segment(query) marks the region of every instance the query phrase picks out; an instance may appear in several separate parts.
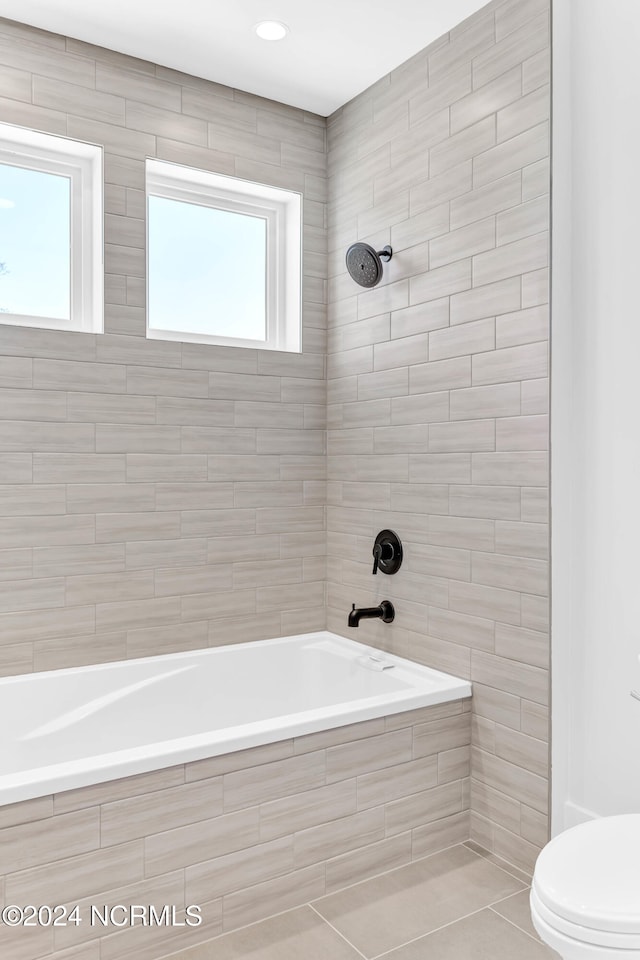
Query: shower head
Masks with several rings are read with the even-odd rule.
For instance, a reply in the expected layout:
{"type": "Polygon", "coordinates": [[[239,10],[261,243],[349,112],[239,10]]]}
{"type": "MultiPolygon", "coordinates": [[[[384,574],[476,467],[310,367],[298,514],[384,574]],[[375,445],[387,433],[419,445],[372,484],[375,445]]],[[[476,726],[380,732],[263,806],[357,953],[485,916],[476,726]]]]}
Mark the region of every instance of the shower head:
{"type": "Polygon", "coordinates": [[[392,255],[392,248],[388,245],[378,252],[368,244],[362,242],[358,242],[351,245],[347,251],[346,258],[346,266],[351,277],[360,285],[364,287],[375,287],[381,279],[383,274],[382,262],[388,262],[392,255]]]}

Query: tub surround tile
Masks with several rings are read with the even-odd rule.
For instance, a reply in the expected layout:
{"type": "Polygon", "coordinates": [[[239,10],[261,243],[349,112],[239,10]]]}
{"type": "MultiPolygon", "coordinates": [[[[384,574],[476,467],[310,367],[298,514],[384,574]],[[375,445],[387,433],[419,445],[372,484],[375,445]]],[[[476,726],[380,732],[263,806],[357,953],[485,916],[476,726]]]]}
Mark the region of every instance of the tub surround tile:
{"type": "Polygon", "coordinates": [[[133,600],[151,598],[154,594],[154,581],[153,574],[149,571],[139,571],[134,573],[105,573],[67,578],[65,582],[65,602],[70,605],[76,605],[106,602],[120,600],[133,600]]]}
{"type": "Polygon", "coordinates": [[[67,484],[66,491],[66,507],[68,513],[88,514],[93,513],[129,513],[147,511],[154,511],[156,503],[156,490],[153,484],[111,484],[107,483],[83,484],[67,484]]]}
{"type": "Polygon", "coordinates": [[[232,753],[193,762],[186,765],[185,776],[187,782],[214,777],[239,770],[262,766],[292,756],[293,752],[293,741],[289,739],[232,753]]]}
{"type": "Polygon", "coordinates": [[[548,630],[549,624],[549,601],[547,597],[540,596],[536,597],[523,594],[521,602],[521,621],[523,626],[532,629],[540,631],[548,630]]]}
{"type": "MultiPolygon", "coordinates": [[[[234,488],[227,477],[211,477],[212,482],[171,482],[155,484],[155,507],[157,511],[183,511],[182,520],[185,512],[217,510],[216,516],[219,521],[221,534],[227,532],[222,526],[225,517],[232,519],[236,513],[230,509],[234,506],[234,488]],[[225,508],[223,513],[220,508],[225,508]]],[[[131,486],[139,487],[139,483],[131,486]]]]}
{"type": "Polygon", "coordinates": [[[548,708],[534,702],[523,700],[521,704],[521,728],[522,732],[542,740],[549,741],[549,712],[548,708]]]}
{"type": "Polygon", "coordinates": [[[0,671],[3,676],[12,676],[30,673],[34,668],[34,651],[35,645],[26,641],[13,644],[6,644],[0,647],[0,671]]]}
{"type": "Polygon", "coordinates": [[[38,483],[120,483],[126,481],[126,461],[124,456],[88,454],[33,453],[33,482],[38,483]]]}
{"type": "Polygon", "coordinates": [[[328,823],[296,832],[293,839],[294,865],[299,868],[326,859],[326,852],[330,844],[332,854],[339,855],[384,839],[385,835],[385,809],[380,806],[341,818],[335,819],[328,823]]]}
{"type": "MultiPolygon", "coordinates": [[[[472,835],[525,865],[545,832],[543,743],[547,736],[545,643],[548,639],[544,542],[548,456],[543,446],[547,408],[548,192],[548,6],[539,0],[525,10],[504,2],[479,12],[328,120],[92,46],[1,21],[0,52],[11,88],[20,95],[36,74],[36,103],[3,100],[7,120],[101,143],[105,149],[106,193],[107,333],[98,336],[0,326],[1,447],[0,482],[9,486],[0,528],[4,550],[22,557],[10,582],[38,585],[6,589],[7,602],[49,602],[47,608],[3,611],[0,672],[75,664],[316,629],[328,620],[342,633],[352,585],[363,584],[371,535],[390,522],[416,551],[394,583],[401,615],[389,629],[365,623],[361,639],[474,678],[474,715],[486,724],[472,754],[472,774],[494,794],[472,816],[472,835]],[[140,227],[147,154],[303,190],[313,275],[305,276],[304,353],[297,355],[148,340],[143,336],[144,270],[140,227]],[[340,249],[363,237],[373,244],[393,242],[396,253],[378,290],[359,293],[345,273],[340,249]],[[324,373],[330,377],[329,488],[325,494],[324,373]],[[210,572],[226,546],[234,558],[235,578],[210,572]],[[272,584],[256,585],[261,561],[271,563],[272,584]],[[327,212],[331,225],[329,267],[322,257],[327,212]],[[330,355],[324,364],[324,326],[328,311],[330,355]],[[331,560],[325,592],[325,521],[331,560]],[[509,817],[512,802],[522,811],[518,826],[509,817]],[[212,582],[225,596],[211,604],[212,582]],[[65,578],[61,595],[48,583],[65,578]]],[[[456,738],[466,712],[357,731],[346,742],[318,735],[172,769],[108,789],[108,785],[56,795],[53,821],[104,808],[107,837],[130,802],[132,831],[173,790],[207,818],[177,825],[180,807],[167,804],[165,829],[99,849],[61,853],[55,869],[43,861],[8,875],[5,896],[19,900],[85,896],[222,857],[248,884],[221,897],[206,890],[215,932],[317,896],[402,859],[459,840],[467,822],[466,744],[456,738]],[[296,798],[321,792],[331,817],[349,824],[354,816],[372,817],[366,845],[271,877],[252,873],[250,848],[271,843],[276,871],[284,867],[284,838],[314,830],[299,856],[329,835],[328,820],[306,821],[296,798]],[[238,848],[202,847],[208,823],[214,837],[225,820],[238,848]],[[288,816],[300,824],[292,833],[263,837],[263,810],[270,806],[274,831],[288,816]],[[198,803],[223,778],[223,810],[198,803]],[[414,763],[434,769],[441,782],[416,784],[414,763]],[[370,790],[370,806],[351,809],[355,779],[356,799],[370,790]],[[376,836],[380,809],[394,833],[376,836]],[[429,747],[413,727],[433,731],[429,747]]],[[[158,949],[126,931],[104,938],[102,957],[157,960],[158,949]]]]}
{"type": "Polygon", "coordinates": [[[472,657],[472,678],[481,683],[500,689],[504,689],[518,696],[545,706],[548,700],[548,687],[544,669],[504,658],[479,651],[474,651],[472,657]]]}
{"type": "MultiPolygon", "coordinates": [[[[99,907],[101,913],[104,905],[111,907],[117,904],[142,904],[155,907],[159,916],[165,904],[173,904],[180,908],[180,915],[184,904],[184,877],[182,871],[176,871],[160,877],[142,880],[105,891],[103,901],[99,907]]],[[[77,927],[70,925],[54,930],[56,950],[63,950],[69,944],[75,944],[69,950],[79,950],[95,944],[96,924],[84,923],[77,927]],[[85,941],[80,946],[78,941],[85,941]]],[[[80,916],[90,918],[92,906],[97,905],[93,896],[77,900],[80,916]]],[[[114,912],[122,924],[121,929],[130,929],[131,925],[124,918],[121,911],[114,912]]]]}
{"type": "Polygon", "coordinates": [[[170,621],[178,622],[180,618],[180,599],[171,597],[126,601],[120,601],[96,604],[96,628],[98,633],[118,629],[131,629],[148,625],[163,625],[170,621]]]}
{"type": "Polygon", "coordinates": [[[423,826],[425,824],[462,811],[465,807],[465,790],[463,781],[456,781],[451,783],[439,785],[391,802],[385,808],[385,827],[387,835],[392,835],[423,826]]]}
{"type": "Polygon", "coordinates": [[[464,707],[465,701],[459,700],[389,715],[384,718],[386,731],[388,731],[414,725],[418,723],[441,719],[468,711],[464,707]]]}
{"type": "MultiPolygon", "coordinates": [[[[540,813],[546,814],[548,802],[546,782],[544,778],[530,772],[519,766],[494,755],[490,755],[474,747],[472,753],[474,757],[474,775],[482,782],[495,783],[499,791],[532,808],[540,813]]],[[[509,857],[510,862],[517,862],[517,858],[509,857]]]]}
{"type": "Polygon", "coordinates": [[[392,766],[396,763],[411,760],[412,739],[411,730],[407,729],[396,731],[372,737],[362,743],[358,742],[330,747],[326,750],[326,772],[327,782],[343,779],[347,776],[357,776],[384,766],[392,766]]]}
{"type": "Polygon", "coordinates": [[[513,831],[519,830],[521,821],[521,804],[517,801],[494,789],[482,781],[473,779],[471,783],[471,793],[473,798],[475,815],[490,821],[497,817],[513,831]]]}
{"type": "Polygon", "coordinates": [[[544,777],[548,768],[549,760],[549,750],[546,742],[518,732],[506,727],[496,726],[495,733],[495,754],[540,776],[544,777]]]}
{"type": "Polygon", "coordinates": [[[3,420],[63,421],[67,419],[68,399],[66,393],[55,389],[50,390],[30,389],[31,383],[20,382],[19,376],[17,385],[22,389],[11,389],[7,387],[0,390],[1,414],[3,420]]]}
{"type": "Polygon", "coordinates": [[[95,450],[95,426],[91,424],[60,423],[11,420],[0,420],[0,451],[5,452],[30,452],[39,451],[48,452],[89,453],[95,450]]]}
{"type": "Polygon", "coordinates": [[[13,928],[4,924],[0,930],[0,948],[5,956],[9,956],[25,960],[32,960],[44,954],[49,954],[53,949],[53,938],[54,932],[51,927],[35,926],[31,928],[19,927],[13,928]]]}
{"type": "Polygon", "coordinates": [[[294,738],[294,753],[301,754],[334,746],[340,744],[365,739],[385,732],[385,718],[376,718],[371,720],[305,735],[294,738]]]}
{"type": "Polygon", "coordinates": [[[51,868],[51,863],[10,874],[5,880],[5,895],[14,903],[27,903],[33,901],[40,903],[63,903],[92,895],[99,895],[101,891],[122,886],[143,878],[143,845],[141,840],[103,850],[98,849],[78,856],[67,857],[55,861],[55,874],[51,868]]]}
{"type": "Polygon", "coordinates": [[[431,720],[422,724],[416,724],[413,728],[413,759],[430,756],[469,744],[469,719],[466,713],[441,719],[431,720]]]}
{"type": "Polygon", "coordinates": [[[256,599],[254,590],[237,591],[233,596],[229,593],[225,593],[213,595],[209,594],[192,594],[174,598],[179,604],[179,614],[182,621],[201,621],[206,620],[215,615],[230,617],[239,608],[248,612],[256,612],[256,599]]]}
{"type": "Polygon", "coordinates": [[[523,804],[521,807],[521,828],[520,832],[523,838],[531,844],[535,846],[545,845],[549,834],[549,818],[547,814],[534,810],[530,807],[523,804]]]}
{"type": "Polygon", "coordinates": [[[167,651],[174,652],[201,649],[207,644],[208,634],[208,621],[191,621],[185,624],[172,624],[168,626],[145,627],[127,631],[125,640],[127,655],[131,657],[157,656],[167,651]]]}
{"type": "MultiPolygon", "coordinates": [[[[101,846],[107,846],[146,836],[155,829],[163,831],[210,818],[223,811],[222,788],[222,778],[214,778],[157,791],[134,798],[116,801],[101,805],[101,846]]],[[[204,899],[214,899],[213,895],[204,899]]]]}
{"type": "Polygon", "coordinates": [[[160,791],[183,784],[185,780],[185,769],[183,764],[144,774],[61,792],[53,795],[54,809],[56,814],[70,812],[86,807],[98,806],[160,791]]]}
{"type": "Polygon", "coordinates": [[[156,569],[153,574],[155,596],[176,596],[185,594],[210,593],[223,589],[230,589],[232,584],[232,572],[217,565],[202,565],[189,567],[162,569],[156,569]]]}
{"type": "Polygon", "coordinates": [[[145,872],[147,876],[152,876],[235,851],[251,846],[259,841],[258,822],[258,809],[253,807],[212,819],[205,820],[146,837],[144,841],[144,850],[145,872]]]}
{"type": "Polygon", "coordinates": [[[231,811],[246,807],[277,797],[284,788],[293,794],[325,783],[325,751],[317,751],[311,753],[272,762],[257,767],[224,774],[224,810],[231,811]]]}
{"type": "Polygon", "coordinates": [[[59,607],[52,609],[13,612],[0,615],[0,621],[2,628],[2,645],[36,643],[44,640],[95,635],[96,619],[95,606],[88,605],[77,607],[59,607]]]}
{"type": "Polygon", "coordinates": [[[178,538],[180,533],[180,515],[176,512],[142,512],[144,513],[106,514],[96,514],[96,543],[111,542],[162,540],[178,538]]]}
{"type": "Polygon", "coordinates": [[[227,895],[223,902],[223,929],[233,929],[237,926],[254,922],[272,914],[278,913],[323,895],[325,891],[325,881],[324,864],[314,864],[281,877],[254,885],[246,890],[227,895]]]}
{"type": "Polygon", "coordinates": [[[126,563],[126,569],[147,568],[156,568],[165,569],[170,566],[177,568],[203,564],[207,562],[207,541],[203,538],[183,538],[167,540],[133,541],[125,544],[126,563]]]}
{"type": "Polygon", "coordinates": [[[462,842],[462,837],[469,831],[469,816],[467,810],[442,817],[415,828],[411,831],[412,847],[412,860],[417,860],[462,842]]]}
{"type": "Polygon", "coordinates": [[[328,861],[326,865],[326,892],[331,893],[379,873],[383,873],[411,862],[411,833],[407,832],[394,837],[390,837],[349,852],[328,861]]]}
{"type": "MultiPolygon", "coordinates": [[[[539,852],[539,845],[529,841],[525,835],[528,826],[521,827],[521,831],[517,834],[497,825],[494,828],[494,842],[497,856],[506,862],[514,864],[531,878],[539,852]]],[[[541,818],[546,818],[546,814],[537,814],[541,818]]]]}
{"type": "Polygon", "coordinates": [[[480,684],[477,680],[474,684],[474,695],[475,699],[474,708],[478,717],[499,722],[519,730],[520,724],[521,700],[514,695],[487,685],[480,684]]]}
{"type": "Polygon", "coordinates": [[[11,454],[4,454],[0,463],[0,479],[2,483],[31,483],[33,478],[33,458],[31,454],[26,454],[15,453],[11,454]]]}
{"type": "Polygon", "coordinates": [[[199,903],[216,899],[293,872],[294,866],[294,844],[292,836],[285,836],[210,860],[187,867],[185,871],[185,894],[187,903],[199,903]]]}
{"type": "Polygon", "coordinates": [[[320,787],[287,797],[260,804],[260,838],[265,840],[284,836],[291,832],[296,833],[318,825],[340,819],[356,812],[356,782],[354,778],[334,784],[320,787]]]}
{"type": "MultiPolygon", "coordinates": [[[[400,960],[415,960],[426,952],[442,960],[450,960],[467,954],[472,947],[482,960],[495,956],[496,945],[506,955],[522,956],[530,960],[542,960],[556,955],[540,942],[528,918],[528,899],[527,878],[518,879],[506,869],[505,862],[470,844],[446,852],[450,859],[460,851],[469,855],[472,851],[474,859],[455,872],[449,882],[460,881],[453,903],[448,904],[452,916],[449,922],[417,937],[403,936],[401,924],[391,926],[400,932],[395,946],[385,955],[400,960]],[[505,896],[498,880],[494,880],[483,907],[468,916],[465,899],[478,861],[483,861],[509,884],[515,884],[518,891],[505,896]]],[[[375,956],[375,947],[364,951],[357,941],[351,941],[340,924],[323,917],[319,903],[330,902],[332,898],[285,912],[175,954],[176,960],[210,960],[214,957],[229,958],[249,952],[260,960],[280,958],[335,956],[342,960],[352,956],[375,956]]],[[[387,919],[390,905],[404,913],[425,888],[423,875],[415,876],[418,864],[402,865],[402,849],[398,839],[395,843],[395,858],[399,862],[377,881],[358,883],[347,892],[352,900],[357,892],[365,893],[375,883],[388,883],[394,895],[376,901],[380,923],[387,919]]],[[[423,874],[429,861],[436,861],[436,856],[421,861],[423,874]]],[[[389,840],[367,849],[381,848],[389,840]]]]}
{"type": "MultiPolygon", "coordinates": [[[[80,900],[82,907],[95,902],[201,903],[206,922],[195,937],[175,935],[176,948],[190,950],[192,944],[300,904],[410,862],[415,844],[432,850],[452,841],[462,815],[468,823],[465,757],[450,743],[458,743],[464,725],[469,743],[471,715],[456,701],[218,757],[69,791],[4,808],[0,831],[8,835],[2,847],[10,851],[12,870],[6,878],[7,896],[39,898],[43,902],[80,900]],[[326,783],[326,761],[333,750],[332,782],[326,783]],[[425,757],[410,760],[410,746],[415,742],[425,757]],[[446,737],[445,725],[451,724],[453,741],[446,737]],[[359,756],[359,773],[352,769],[359,756]]],[[[147,956],[152,960],[167,940],[144,940],[134,927],[101,935],[101,950],[114,957],[147,956]]],[[[76,932],[70,927],[56,935],[53,957],[69,949],[92,949],[101,931],[85,927],[76,932]]]]}
{"type": "MultiPolygon", "coordinates": [[[[545,710],[548,687],[547,565],[548,409],[548,266],[549,120],[548,81],[549,7],[545,0],[523,5],[500,3],[488,6],[451,31],[443,41],[409,61],[328,121],[332,261],[328,316],[331,368],[345,392],[330,393],[327,623],[341,634],[353,587],[368,594],[366,559],[375,530],[393,525],[405,543],[405,565],[392,584],[398,615],[393,625],[363,624],[363,641],[410,655],[430,666],[473,678],[475,718],[508,730],[498,748],[494,728],[480,740],[471,771],[487,756],[483,777],[516,805],[502,769],[488,766],[525,716],[534,742],[509,740],[508,757],[546,776],[537,743],[546,738],[546,716],[532,711],[545,710]],[[395,256],[384,272],[388,289],[409,282],[409,305],[392,304],[387,342],[381,309],[374,338],[347,341],[359,321],[351,306],[357,294],[345,271],[338,250],[361,236],[354,229],[371,209],[372,243],[393,242],[395,256]],[[402,117],[408,100],[410,130],[387,129],[385,143],[374,107],[402,117]],[[419,337],[428,334],[428,354],[395,355],[394,339],[419,337]],[[357,144],[375,135],[377,148],[368,167],[358,157],[357,144]],[[351,380],[357,378],[358,399],[372,406],[356,410],[351,380]],[[397,182],[387,173],[397,161],[402,180],[397,182]],[[378,375],[375,356],[388,360],[378,375]],[[409,216],[402,213],[409,190],[409,216]]],[[[527,825],[507,819],[507,808],[494,805],[471,820],[485,846],[499,845],[524,861],[545,827],[534,819],[527,825]]],[[[453,745],[439,764],[443,779],[466,768],[468,744],[453,745]]],[[[423,825],[425,850],[433,833],[423,825]]]]}
{"type": "MultiPolygon", "coordinates": [[[[207,588],[209,572],[199,571],[190,585],[188,569],[207,564],[206,539],[256,535],[255,506],[243,510],[233,499],[247,497],[267,514],[277,500],[284,510],[275,516],[270,548],[273,561],[295,562],[302,578],[312,571],[303,561],[318,556],[324,547],[324,508],[291,516],[290,532],[316,534],[279,554],[284,515],[296,483],[296,505],[320,503],[312,466],[288,462],[310,454],[323,461],[325,282],[326,152],[324,119],[97,47],[5,21],[0,22],[0,70],[15,101],[4,100],[8,120],[99,143],[105,150],[107,332],[101,336],[0,326],[0,386],[2,402],[0,483],[25,486],[4,496],[5,542],[20,539],[22,549],[37,548],[31,571],[16,562],[14,580],[69,575],[65,603],[99,603],[98,622],[106,649],[94,660],[151,653],[151,635],[162,628],[154,611],[171,610],[147,593],[152,575],[161,601],[207,588]],[[260,355],[254,350],[147,340],[144,336],[144,158],[154,156],[287,186],[306,194],[305,250],[314,255],[312,276],[305,279],[304,355],[260,355]],[[133,637],[123,648],[122,631],[108,627],[109,613],[103,603],[149,600],[124,627],[133,637]],[[125,570],[122,551],[133,578],[116,580],[125,570]],[[104,587],[83,578],[106,576],[104,587]]],[[[36,629],[37,662],[46,669],[91,661],[92,625],[87,617],[81,634],[71,629],[66,643],[51,634],[67,630],[65,618],[55,629],[36,629]]],[[[297,626],[306,631],[319,625],[316,603],[304,619],[304,602],[297,601],[297,626]]],[[[217,613],[209,609],[204,634],[198,620],[193,634],[202,643],[215,634],[217,613]]],[[[186,637],[177,629],[175,640],[156,634],[163,651],[184,649],[186,637]]],[[[252,621],[236,618],[234,639],[254,637],[252,621]]],[[[13,672],[17,661],[9,656],[10,642],[4,650],[0,673],[13,672]]],[[[243,602],[245,569],[237,568],[236,604],[243,602]]],[[[23,619],[7,621],[7,641],[21,633],[23,619]]],[[[25,642],[20,660],[26,670],[33,668],[33,650],[25,642]]],[[[263,557],[238,548],[238,562],[250,563],[263,557]]],[[[266,603],[290,606],[286,596],[266,595],[266,603]]],[[[225,581],[223,589],[233,594],[233,583],[225,581]]]]}
{"type": "Polygon", "coordinates": [[[7,805],[0,807],[0,829],[39,820],[44,820],[52,816],[54,811],[52,796],[44,796],[35,799],[7,805]]]}
{"type": "MultiPolygon", "coordinates": [[[[4,357],[33,357],[86,361],[96,360],[96,336],[73,332],[41,330],[16,326],[0,325],[0,351],[4,357]]],[[[37,44],[29,48],[36,59],[43,53],[37,44]]],[[[6,39],[0,36],[0,43],[4,56],[6,39]]]]}

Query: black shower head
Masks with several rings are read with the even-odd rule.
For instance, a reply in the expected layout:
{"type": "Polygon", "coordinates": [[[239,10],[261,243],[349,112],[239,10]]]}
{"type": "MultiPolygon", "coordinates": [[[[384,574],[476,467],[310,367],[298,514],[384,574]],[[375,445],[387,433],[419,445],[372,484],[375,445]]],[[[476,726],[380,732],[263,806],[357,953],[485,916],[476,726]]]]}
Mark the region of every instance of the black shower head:
{"type": "Polygon", "coordinates": [[[346,263],[349,274],[358,284],[364,287],[372,287],[378,284],[383,274],[382,262],[388,262],[393,254],[391,246],[385,246],[382,251],[377,252],[369,244],[358,242],[351,245],[347,251],[346,258],[346,263]]]}

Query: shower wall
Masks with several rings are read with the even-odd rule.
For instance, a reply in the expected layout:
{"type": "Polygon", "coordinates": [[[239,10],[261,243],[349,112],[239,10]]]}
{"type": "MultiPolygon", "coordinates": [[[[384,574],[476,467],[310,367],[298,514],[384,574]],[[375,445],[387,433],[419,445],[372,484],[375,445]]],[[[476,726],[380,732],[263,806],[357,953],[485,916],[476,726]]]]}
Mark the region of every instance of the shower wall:
{"type": "MultiPolygon", "coordinates": [[[[338,111],[328,123],[308,113],[69,39],[0,20],[0,120],[100,143],[105,148],[106,268],[105,336],[0,327],[0,673],[8,674],[180,650],[324,628],[347,634],[347,609],[389,598],[397,607],[395,623],[363,622],[354,637],[474,681],[471,837],[515,863],[529,868],[547,836],[548,729],[547,376],[548,370],[549,0],[496,0],[338,111]],[[304,192],[304,349],[301,355],[154,341],[144,338],[144,157],[155,156],[304,192]],[[356,239],[395,249],[380,286],[364,292],[345,273],[344,250],[356,239]],[[371,576],[371,549],[376,531],[389,525],[405,544],[405,564],[395,577],[371,576]],[[327,274],[329,294],[327,378],[325,382],[327,274]]],[[[469,837],[466,817],[441,826],[449,842],[469,837]]]]}
{"type": "Polygon", "coordinates": [[[548,448],[549,0],[493,2],[335,113],[329,121],[328,507],[328,627],[345,635],[348,609],[389,599],[397,606],[395,623],[362,622],[356,638],[473,680],[471,835],[475,842],[528,869],[548,836],[548,448]],[[355,240],[394,247],[380,287],[364,291],[345,273],[344,251],[355,240]],[[373,536],[385,526],[396,530],[406,547],[404,564],[396,576],[371,575],[373,536]]]}
{"type": "Polygon", "coordinates": [[[325,118],[69,39],[0,19],[0,120],[97,143],[105,148],[105,336],[0,326],[0,674],[13,674],[294,633],[324,627],[326,177],[325,118]],[[144,157],[151,156],[289,188],[304,193],[304,272],[303,351],[302,355],[145,340],[145,234],[144,157]]]}

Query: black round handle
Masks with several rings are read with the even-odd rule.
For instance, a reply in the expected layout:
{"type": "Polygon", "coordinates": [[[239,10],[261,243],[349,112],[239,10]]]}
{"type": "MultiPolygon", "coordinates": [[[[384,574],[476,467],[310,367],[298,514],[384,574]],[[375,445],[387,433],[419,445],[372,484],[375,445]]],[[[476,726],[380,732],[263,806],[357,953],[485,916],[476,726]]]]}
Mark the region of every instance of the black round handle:
{"type": "Polygon", "coordinates": [[[384,600],[380,604],[380,608],[382,612],[381,618],[383,622],[388,623],[392,622],[395,617],[395,609],[393,605],[390,601],[384,600]]]}
{"type": "Polygon", "coordinates": [[[373,549],[374,562],[373,569],[373,575],[379,571],[389,575],[394,574],[398,571],[402,563],[403,557],[403,549],[399,536],[392,530],[386,529],[379,532],[376,538],[373,549]]]}

